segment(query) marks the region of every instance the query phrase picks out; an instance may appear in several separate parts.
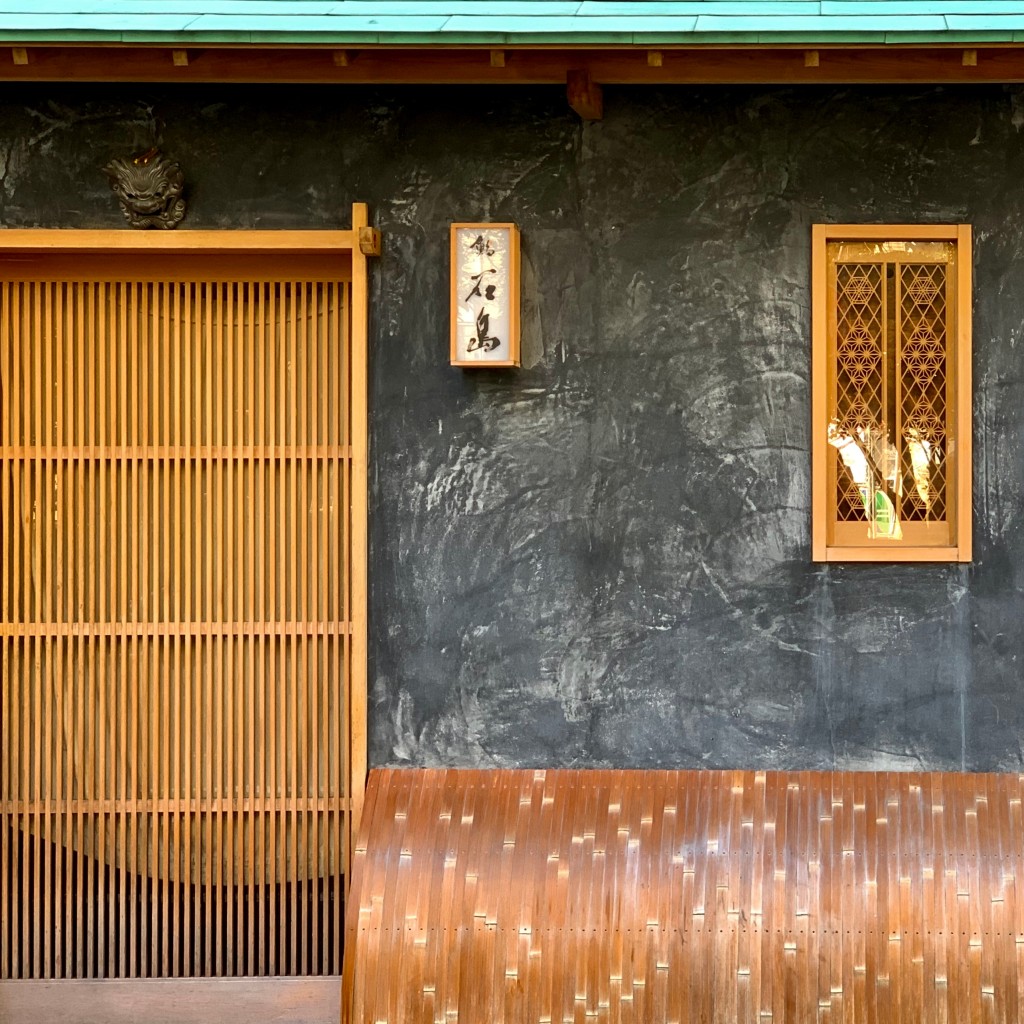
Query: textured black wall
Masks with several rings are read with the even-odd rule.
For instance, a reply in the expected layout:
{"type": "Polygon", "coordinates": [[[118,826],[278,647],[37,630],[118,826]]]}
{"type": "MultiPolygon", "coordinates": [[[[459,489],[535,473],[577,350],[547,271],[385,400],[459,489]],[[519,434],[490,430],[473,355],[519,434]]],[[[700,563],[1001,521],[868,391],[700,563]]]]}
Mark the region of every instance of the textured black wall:
{"type": "Polygon", "coordinates": [[[582,126],[557,89],[6,87],[0,94],[0,223],[6,226],[120,226],[120,216],[98,168],[108,159],[159,142],[184,165],[192,194],[187,227],[346,227],[350,201],[368,200],[386,243],[375,273],[372,324],[371,758],[375,764],[689,766],[1020,769],[1024,761],[1024,591],[1024,93],[1007,88],[607,88],[605,121],[582,126]],[[975,225],[975,564],[817,567],[809,562],[809,234],[813,221],[966,221],[975,225]],[[451,220],[516,220],[524,235],[524,368],[517,372],[463,372],[447,367],[447,238],[451,220]]]}

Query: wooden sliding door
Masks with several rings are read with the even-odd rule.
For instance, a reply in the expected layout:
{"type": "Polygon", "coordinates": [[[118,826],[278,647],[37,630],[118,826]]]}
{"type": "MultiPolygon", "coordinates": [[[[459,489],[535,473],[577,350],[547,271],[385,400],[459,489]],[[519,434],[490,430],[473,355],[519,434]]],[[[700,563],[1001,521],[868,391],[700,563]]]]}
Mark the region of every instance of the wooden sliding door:
{"type": "Polygon", "coordinates": [[[7,979],[186,978],[340,974],[343,903],[352,825],[361,803],[365,756],[365,270],[351,232],[278,236],[194,232],[143,252],[0,252],[0,642],[2,646],[2,751],[0,755],[0,977],[7,979]]]}

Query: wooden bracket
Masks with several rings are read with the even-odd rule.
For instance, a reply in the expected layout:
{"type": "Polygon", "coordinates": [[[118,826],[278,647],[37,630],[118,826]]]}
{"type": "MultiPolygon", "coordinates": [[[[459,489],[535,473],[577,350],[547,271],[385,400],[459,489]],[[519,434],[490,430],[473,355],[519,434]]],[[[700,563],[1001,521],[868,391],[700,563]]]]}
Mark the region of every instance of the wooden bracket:
{"type": "Polygon", "coordinates": [[[334,50],[332,56],[334,65],[338,67],[348,67],[355,56],[355,51],[345,50],[334,50]]]}
{"type": "Polygon", "coordinates": [[[14,47],[11,52],[14,65],[25,66],[29,64],[29,55],[26,48],[14,47]]]}
{"type": "Polygon", "coordinates": [[[820,55],[818,50],[808,50],[804,52],[804,66],[808,68],[816,67],[820,67],[820,55]]]}
{"type": "Polygon", "coordinates": [[[181,49],[172,49],[171,54],[173,65],[177,67],[187,67],[189,64],[189,55],[187,50],[181,49]]]}
{"type": "Polygon", "coordinates": [[[502,68],[506,66],[506,54],[504,50],[490,50],[490,66],[494,68],[502,68]]]}
{"type": "Polygon", "coordinates": [[[647,52],[647,64],[651,67],[663,67],[663,55],[661,51],[651,50],[647,52]]]}
{"type": "Polygon", "coordinates": [[[567,74],[567,101],[572,108],[583,120],[601,120],[603,116],[603,94],[600,85],[592,81],[588,70],[570,70],[567,74]]]}
{"type": "Polygon", "coordinates": [[[381,252],[381,234],[378,228],[367,226],[363,226],[358,229],[358,239],[360,252],[366,256],[380,256],[381,252]]]}
{"type": "Polygon", "coordinates": [[[976,67],[978,63],[978,55],[976,49],[964,49],[962,56],[962,66],[976,67]]]}

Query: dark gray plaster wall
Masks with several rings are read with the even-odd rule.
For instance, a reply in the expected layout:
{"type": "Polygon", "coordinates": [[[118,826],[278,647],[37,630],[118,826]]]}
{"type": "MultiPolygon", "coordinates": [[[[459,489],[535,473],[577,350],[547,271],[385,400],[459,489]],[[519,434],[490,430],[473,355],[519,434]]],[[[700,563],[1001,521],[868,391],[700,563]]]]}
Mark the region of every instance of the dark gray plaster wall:
{"type": "Polygon", "coordinates": [[[350,201],[368,200],[386,241],[374,274],[372,341],[371,761],[381,764],[1020,769],[1024,763],[1024,369],[1024,93],[1015,88],[607,88],[605,121],[584,126],[566,109],[561,89],[9,86],[0,91],[0,222],[5,226],[118,226],[122,222],[98,168],[110,158],[160,142],[187,169],[191,227],[346,227],[350,201]],[[975,564],[817,567],[809,561],[809,233],[813,221],[966,221],[975,225],[975,564]],[[452,220],[516,220],[524,233],[524,366],[519,372],[461,372],[447,366],[447,227],[452,220]]]}

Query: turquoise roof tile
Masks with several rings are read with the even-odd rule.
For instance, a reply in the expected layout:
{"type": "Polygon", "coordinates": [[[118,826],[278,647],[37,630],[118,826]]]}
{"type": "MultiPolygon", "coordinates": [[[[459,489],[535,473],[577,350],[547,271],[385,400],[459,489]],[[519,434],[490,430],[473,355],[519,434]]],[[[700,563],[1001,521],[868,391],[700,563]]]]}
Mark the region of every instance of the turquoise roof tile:
{"type": "Polygon", "coordinates": [[[1024,29],[1024,10],[1014,15],[948,15],[945,19],[950,30],[963,31],[992,31],[1024,29]]]}
{"type": "Polygon", "coordinates": [[[765,17],[761,16],[737,17],[706,15],[698,18],[697,30],[701,32],[720,32],[734,29],[762,33],[814,33],[822,31],[822,22],[827,21],[827,31],[831,33],[909,31],[943,31],[947,26],[942,16],[838,16],[825,19],[821,17],[793,16],[765,17]]]}
{"type": "Polygon", "coordinates": [[[7,42],[101,42],[206,43],[229,42],[415,45],[562,43],[664,45],[876,42],[965,44],[1024,40],[1024,0],[0,0],[0,38],[7,42]]]}
{"type": "Polygon", "coordinates": [[[441,16],[415,16],[323,15],[299,15],[286,18],[270,14],[250,15],[244,18],[222,14],[201,14],[191,18],[186,27],[191,32],[247,31],[252,33],[275,32],[284,29],[302,34],[331,33],[352,34],[397,32],[418,34],[441,32],[452,19],[441,16]]]}
{"type": "Polygon", "coordinates": [[[583,19],[558,17],[528,18],[477,16],[452,16],[444,25],[442,31],[446,36],[448,32],[478,33],[492,31],[510,34],[563,34],[580,31],[591,35],[608,33],[629,35],[636,32],[651,31],[685,33],[692,33],[698,19],[693,16],[678,17],[666,16],[645,19],[638,25],[638,19],[624,16],[612,17],[590,17],[581,25],[583,19]]]}
{"type": "Polygon", "coordinates": [[[816,15],[820,13],[820,0],[658,0],[642,3],[643,15],[638,17],[636,0],[585,0],[578,5],[577,17],[626,16],[639,23],[651,18],[678,15],[697,15],[713,13],[728,15],[788,15],[797,14],[816,15]]]}
{"type": "Polygon", "coordinates": [[[880,13],[895,16],[934,14],[940,15],[961,14],[1015,14],[1024,13],[1024,5],[1018,0],[820,0],[821,15],[874,15],[880,13]]]}

